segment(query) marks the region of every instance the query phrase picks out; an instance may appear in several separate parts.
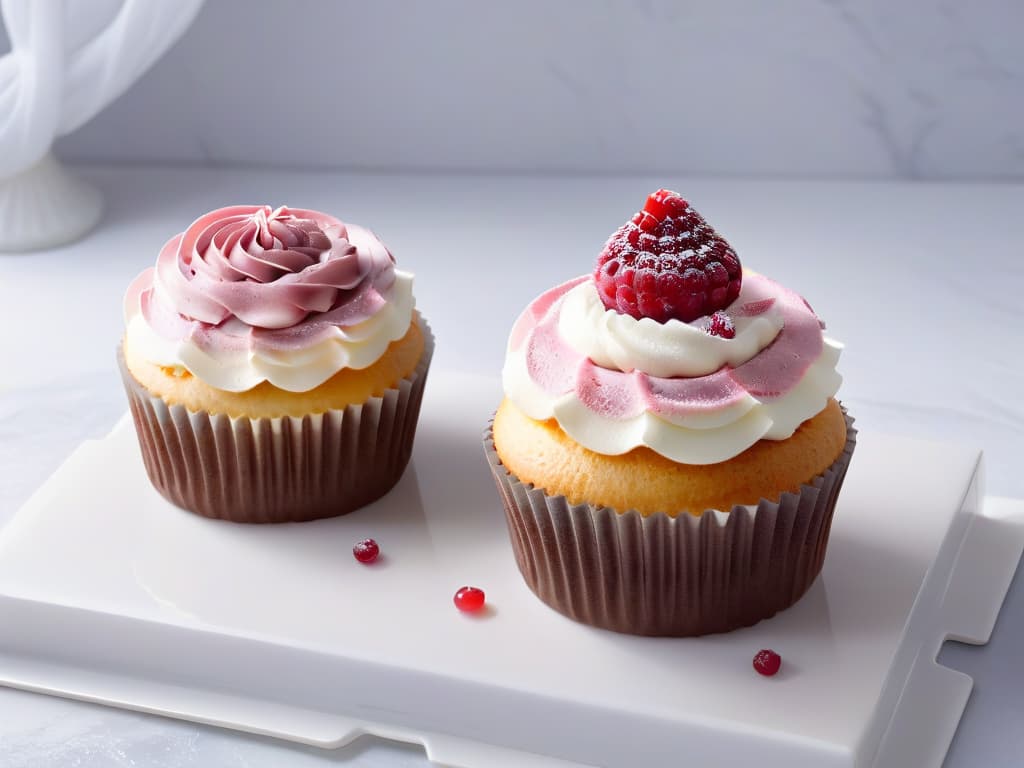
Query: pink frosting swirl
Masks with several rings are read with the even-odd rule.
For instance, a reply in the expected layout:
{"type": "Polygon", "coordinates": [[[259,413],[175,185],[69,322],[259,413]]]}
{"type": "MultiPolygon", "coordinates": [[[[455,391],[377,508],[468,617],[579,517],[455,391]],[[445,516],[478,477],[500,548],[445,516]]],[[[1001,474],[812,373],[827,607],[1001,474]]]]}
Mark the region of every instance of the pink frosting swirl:
{"type": "Polygon", "coordinates": [[[395,279],[393,257],[372,232],[317,211],[265,206],[233,206],[212,211],[197,219],[187,230],[171,239],[161,250],[155,267],[141,274],[126,295],[126,314],[129,318],[139,311],[153,330],[167,340],[189,339],[206,350],[249,348],[284,350],[301,348],[317,343],[336,328],[355,325],[372,316],[385,304],[395,279]]]}
{"type": "Polygon", "coordinates": [[[823,346],[820,321],[799,295],[760,275],[751,275],[745,281],[748,299],[743,305],[735,304],[727,310],[731,313],[754,316],[777,304],[781,309],[785,324],[772,344],[748,361],[734,368],[726,366],[711,374],[692,378],[662,378],[639,371],[621,371],[602,368],[567,343],[558,332],[558,302],[574,287],[590,279],[586,276],[569,281],[539,296],[520,317],[510,335],[510,349],[515,350],[526,344],[526,367],[531,378],[542,391],[556,398],[572,391],[586,408],[610,420],[631,419],[646,411],[669,418],[724,409],[736,404],[749,394],[764,402],[776,401],[794,389],[821,354],[823,346]]]}

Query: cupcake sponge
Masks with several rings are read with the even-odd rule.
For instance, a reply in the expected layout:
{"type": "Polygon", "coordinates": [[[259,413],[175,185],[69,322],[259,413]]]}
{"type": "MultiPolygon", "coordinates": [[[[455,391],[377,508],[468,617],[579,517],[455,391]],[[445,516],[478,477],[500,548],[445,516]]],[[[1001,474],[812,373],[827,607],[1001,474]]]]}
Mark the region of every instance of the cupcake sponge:
{"type": "Polygon", "coordinates": [[[424,334],[415,316],[406,334],[400,339],[391,343],[383,355],[369,367],[362,369],[344,368],[322,384],[307,392],[300,393],[284,391],[266,382],[244,392],[229,392],[211,387],[189,373],[158,366],[145,360],[126,344],[124,350],[125,362],[133,377],[151,394],[161,398],[169,405],[182,405],[192,412],[200,411],[232,417],[269,418],[314,414],[362,403],[372,397],[377,397],[413,372],[424,352],[424,334]]]}
{"type": "Polygon", "coordinates": [[[802,424],[786,441],[762,440],[731,459],[712,465],[692,465],[676,463],[643,446],[621,455],[605,455],[586,449],[563,432],[555,420],[537,421],[528,417],[506,398],[495,415],[493,426],[495,448],[503,464],[513,475],[553,496],[562,495],[572,504],[585,502],[622,511],[634,509],[645,516],[664,511],[672,517],[685,511],[698,516],[707,509],[731,510],[735,504],[756,505],[762,499],[776,500],[785,492],[794,492],[832,464],[842,452],[847,438],[846,422],[838,402],[831,398],[823,410],[802,424]]]}

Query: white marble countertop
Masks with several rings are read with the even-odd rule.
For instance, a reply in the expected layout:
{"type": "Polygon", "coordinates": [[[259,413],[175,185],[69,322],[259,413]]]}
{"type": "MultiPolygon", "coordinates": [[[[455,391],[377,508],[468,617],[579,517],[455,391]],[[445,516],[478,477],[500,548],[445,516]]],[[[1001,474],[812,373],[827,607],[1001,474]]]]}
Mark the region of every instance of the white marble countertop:
{"type": "MultiPolygon", "coordinates": [[[[54,251],[0,257],[0,496],[0,526],[83,438],[103,435],[126,408],[114,363],[114,350],[121,329],[120,296],[132,277],[152,262],[163,241],[205,210],[242,201],[320,208],[374,228],[416,278],[416,296],[439,338],[435,366],[498,375],[506,335],[515,314],[542,288],[587,270],[606,235],[658,185],[679,188],[734,244],[746,266],[765,272],[803,293],[828,323],[830,335],[845,342],[842,395],[863,429],[947,440],[984,447],[989,494],[1024,497],[1020,457],[1024,439],[1024,315],[1017,303],[1024,292],[1024,185],[858,183],[614,177],[379,176],[131,167],[82,169],[107,194],[108,210],[99,230],[80,243],[54,251]]],[[[0,688],[0,763],[4,768],[134,766],[177,768],[196,766],[427,766],[420,748],[367,739],[335,752],[0,688]]],[[[947,766],[1009,765],[1024,751],[1022,674],[1024,670],[1024,590],[1018,573],[988,646],[947,645],[939,660],[974,677],[976,686],[947,759],[947,766]]]]}

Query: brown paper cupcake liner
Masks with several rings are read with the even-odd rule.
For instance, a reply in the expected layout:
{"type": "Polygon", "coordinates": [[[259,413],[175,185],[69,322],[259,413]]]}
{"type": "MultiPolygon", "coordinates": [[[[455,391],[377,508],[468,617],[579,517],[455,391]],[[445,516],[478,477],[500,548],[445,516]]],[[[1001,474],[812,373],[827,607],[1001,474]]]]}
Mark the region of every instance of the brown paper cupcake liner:
{"type": "Polygon", "coordinates": [[[426,379],[435,343],[427,323],[417,315],[426,342],[417,368],[395,387],[361,404],[300,417],[250,418],[190,411],[182,405],[169,405],[143,387],[127,369],[121,347],[118,351],[118,359],[147,473],[155,488],[172,503],[203,516],[247,523],[298,522],[346,514],[368,504],[384,495],[398,482],[410,458],[426,379]]]}
{"type": "Polygon", "coordinates": [[[808,589],[823,566],[834,507],[857,441],[853,421],[843,408],[848,439],[838,460],[795,493],[785,492],[777,502],[762,499],[754,510],[738,504],[729,512],[709,510],[700,515],[659,513],[645,517],[633,509],[625,512],[586,503],[571,505],[564,496],[552,496],[510,474],[495,451],[491,425],[484,434],[484,448],[503,502],[516,562],[529,588],[551,608],[581,623],[625,633],[668,636],[691,636],[728,631],[756,623],[795,603],[808,589]]]}

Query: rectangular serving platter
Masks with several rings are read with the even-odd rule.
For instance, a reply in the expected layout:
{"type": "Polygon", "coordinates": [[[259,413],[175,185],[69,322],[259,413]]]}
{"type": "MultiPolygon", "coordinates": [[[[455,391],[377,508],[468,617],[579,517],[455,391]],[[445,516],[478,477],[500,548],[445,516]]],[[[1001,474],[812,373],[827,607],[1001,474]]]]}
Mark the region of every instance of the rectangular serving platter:
{"type": "Polygon", "coordinates": [[[430,761],[459,768],[602,766],[620,768],[757,763],[761,766],[940,766],[971,689],[971,679],[934,662],[945,638],[986,643],[1024,545],[1024,503],[981,496],[979,451],[862,432],[837,510],[823,574],[796,606],[754,627],[722,635],[685,639],[632,637],[581,626],[553,612],[531,594],[516,571],[496,490],[484,459],[481,435],[501,393],[495,379],[441,371],[430,376],[412,463],[397,488],[375,504],[340,519],[279,526],[246,526],[202,519],[172,507],[149,486],[128,417],[104,439],[83,444],[0,532],[0,683],[334,748],[366,733],[424,745],[430,761]],[[453,592],[466,583],[486,589],[489,607],[482,616],[461,615],[452,605],[453,592]],[[783,654],[783,671],[769,680],[752,672],[751,657],[766,646],[783,654]],[[352,558],[351,544],[370,535],[381,544],[382,558],[370,567],[352,558]]]}

